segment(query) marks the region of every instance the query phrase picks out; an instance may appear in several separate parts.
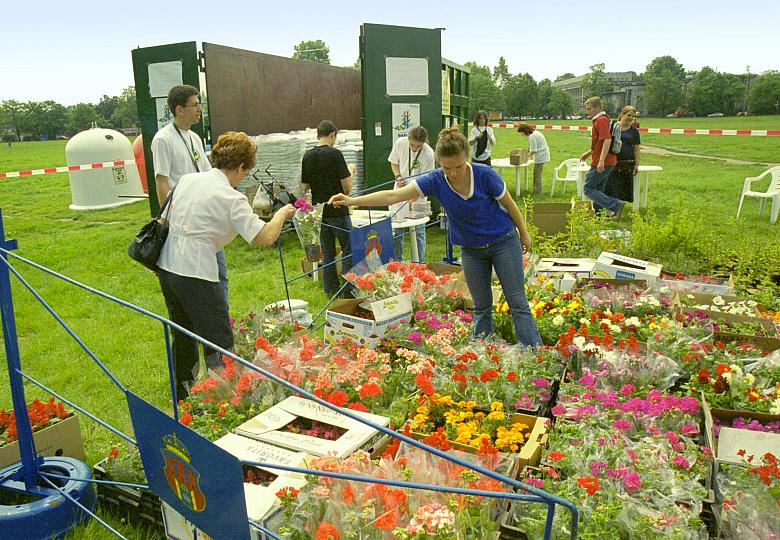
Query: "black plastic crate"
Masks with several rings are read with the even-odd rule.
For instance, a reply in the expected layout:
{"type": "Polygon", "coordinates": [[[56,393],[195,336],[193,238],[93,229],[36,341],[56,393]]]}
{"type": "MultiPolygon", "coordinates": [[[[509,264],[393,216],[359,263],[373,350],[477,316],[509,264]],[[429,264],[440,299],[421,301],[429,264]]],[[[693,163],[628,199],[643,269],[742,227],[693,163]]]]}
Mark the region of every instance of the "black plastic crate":
{"type": "MultiPolygon", "coordinates": [[[[119,516],[127,518],[128,522],[161,532],[165,530],[161,507],[161,501],[154,493],[149,490],[133,488],[128,486],[105,484],[97,483],[98,502],[101,507],[119,516]]],[[[100,480],[114,480],[109,476],[104,467],[105,459],[93,466],[94,478],[100,480]]]]}

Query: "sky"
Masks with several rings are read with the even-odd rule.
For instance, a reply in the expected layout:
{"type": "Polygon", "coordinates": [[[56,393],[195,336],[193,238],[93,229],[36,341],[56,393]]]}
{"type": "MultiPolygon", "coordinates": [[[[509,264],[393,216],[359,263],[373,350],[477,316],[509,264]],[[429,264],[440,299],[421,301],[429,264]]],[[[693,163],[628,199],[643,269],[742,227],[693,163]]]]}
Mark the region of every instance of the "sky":
{"type": "Polygon", "coordinates": [[[669,54],[691,71],[706,66],[733,73],[780,70],[780,34],[776,26],[780,16],[780,2],[748,0],[738,2],[719,0],[655,0],[651,2],[615,2],[490,0],[461,2],[343,0],[319,1],[182,1],[171,2],[140,0],[125,3],[88,0],[71,2],[4,0],[0,24],[4,47],[0,55],[0,100],[39,101],[51,99],[68,106],[80,102],[97,103],[102,95],[117,95],[133,82],[131,48],[189,41],[205,42],[289,57],[295,45],[305,40],[322,39],[329,48],[332,65],[351,66],[358,57],[358,39],[362,22],[442,29],[442,56],[460,64],[470,61],[493,67],[503,55],[511,73],[529,72],[537,81],[570,72],[581,76],[593,64],[606,63],[606,71],[643,71],[653,58],[669,54]],[[603,10],[594,10],[593,5],[605,6],[603,10]]]}

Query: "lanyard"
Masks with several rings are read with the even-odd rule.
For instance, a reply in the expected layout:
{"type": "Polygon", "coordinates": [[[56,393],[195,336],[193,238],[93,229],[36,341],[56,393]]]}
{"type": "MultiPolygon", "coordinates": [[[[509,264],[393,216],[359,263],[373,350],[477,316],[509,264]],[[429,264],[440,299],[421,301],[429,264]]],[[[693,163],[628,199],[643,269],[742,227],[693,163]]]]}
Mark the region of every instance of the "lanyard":
{"type": "Polygon", "coordinates": [[[411,146],[409,146],[408,151],[408,157],[409,161],[408,168],[409,168],[408,172],[408,176],[412,176],[412,170],[420,167],[418,160],[420,154],[423,148],[422,145],[414,157],[414,161],[412,161],[411,146]],[[414,165],[416,162],[416,167],[414,165]]]}
{"type": "MultiPolygon", "coordinates": [[[[194,144],[191,137],[188,131],[188,138],[190,142],[190,148],[188,149],[188,153],[197,172],[200,172],[197,162],[199,158],[199,152],[194,148],[194,144]]],[[[173,125],[183,142],[186,149],[187,145],[184,138],[182,133],[174,121],[173,125]]]]}

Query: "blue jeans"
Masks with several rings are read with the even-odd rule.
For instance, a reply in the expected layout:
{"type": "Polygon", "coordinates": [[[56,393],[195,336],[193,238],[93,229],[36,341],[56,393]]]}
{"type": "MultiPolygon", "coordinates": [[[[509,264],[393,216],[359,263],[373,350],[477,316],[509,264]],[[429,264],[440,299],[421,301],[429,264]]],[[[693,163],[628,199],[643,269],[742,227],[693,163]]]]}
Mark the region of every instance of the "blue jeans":
{"type": "Polygon", "coordinates": [[[603,172],[599,173],[596,166],[591,166],[586,176],[584,187],[584,194],[593,201],[595,210],[604,209],[608,209],[616,213],[623,204],[620,200],[606,194],[605,190],[610,178],[611,173],[614,168],[613,166],[605,167],[603,172]]]}
{"type": "Polygon", "coordinates": [[[335,261],[336,253],[336,240],[338,240],[342,253],[341,267],[345,273],[350,271],[352,266],[351,259],[351,245],[349,232],[352,228],[351,221],[349,215],[330,217],[323,217],[320,235],[323,257],[322,263],[324,292],[331,298],[339,292],[341,285],[337,272],[335,261]]]}
{"type": "Polygon", "coordinates": [[[542,344],[540,335],[530,310],[524,289],[523,260],[522,246],[517,232],[513,231],[505,236],[485,246],[477,247],[461,247],[461,257],[464,274],[474,305],[474,336],[489,336],[494,330],[492,312],[493,305],[491,284],[492,270],[495,269],[511,313],[517,337],[520,343],[527,346],[542,344]]]}
{"type": "Polygon", "coordinates": [[[227,270],[226,259],[224,249],[223,249],[216,253],[216,257],[218,268],[219,283],[224,292],[225,300],[227,304],[228,301],[228,295],[229,281],[227,277],[227,270]]]}
{"type": "MultiPolygon", "coordinates": [[[[421,263],[425,261],[426,235],[426,229],[425,225],[420,225],[415,227],[416,237],[416,242],[419,259],[412,262],[417,262],[421,263]]],[[[409,232],[409,229],[404,229],[403,232],[399,231],[398,235],[394,237],[394,258],[397,260],[403,260],[403,255],[405,239],[408,234],[402,234],[409,232]]],[[[411,252],[409,258],[412,259],[411,252]]]]}

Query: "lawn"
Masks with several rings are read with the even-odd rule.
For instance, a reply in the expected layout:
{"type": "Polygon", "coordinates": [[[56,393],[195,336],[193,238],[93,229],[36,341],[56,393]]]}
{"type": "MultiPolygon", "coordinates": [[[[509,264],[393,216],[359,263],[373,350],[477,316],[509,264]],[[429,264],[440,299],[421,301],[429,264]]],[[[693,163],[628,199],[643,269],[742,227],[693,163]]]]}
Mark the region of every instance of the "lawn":
{"type": "MultiPolygon", "coordinates": [[[[76,212],[67,209],[71,201],[67,174],[0,180],[0,201],[7,237],[19,240],[18,254],[86,284],[160,314],[166,314],[155,276],[127,257],[125,248],[139,228],[150,216],[145,201],[106,211],[76,212]]],[[[169,407],[166,360],[160,324],[14,261],[14,265],[127,387],[161,408],[169,407]]],[[[738,222],[735,216],[743,179],[763,172],[763,165],[730,165],[707,159],[645,155],[643,163],[661,165],[665,170],[652,176],[649,197],[652,211],[661,216],[672,216],[682,208],[690,209],[705,229],[717,235],[721,244],[709,247],[735,252],[762,246],[770,253],[780,253],[778,225],[770,226],[766,214],[758,216],[756,200],[748,201],[738,222]]],[[[12,278],[18,336],[24,371],[126,432],[131,428],[124,396],[16,280],[12,278]]],[[[251,247],[238,239],[226,248],[229,269],[231,314],[241,316],[285,296],[278,249],[251,247]]],[[[0,147],[0,172],[65,164],[64,141],[6,144],[0,147]]],[[[687,136],[717,155],[722,142],[737,156],[751,155],[757,161],[780,161],[779,138],[687,136]]],[[[553,166],[566,158],[578,156],[590,147],[585,134],[545,130],[554,160],[545,169],[545,191],[539,201],[566,200],[573,194],[549,196],[553,166]]],[[[780,124],[778,116],[719,119],[643,120],[643,125],[707,127],[732,127],[734,121],[746,122],[739,127],[762,129],[780,124]]],[[[104,458],[107,447],[118,439],[91,421],[81,419],[89,464],[104,458]]],[[[327,302],[320,285],[303,278],[290,285],[291,296],[308,300],[315,315],[327,302]]],[[[299,275],[302,252],[294,234],[286,234],[281,241],[287,277],[299,275]]],[[[498,129],[495,157],[504,157],[511,148],[527,146],[527,139],[510,129],[498,129]]],[[[444,236],[437,228],[429,231],[429,260],[440,259],[443,253],[444,236]]],[[[74,531],[71,538],[113,538],[111,534],[93,523],[74,531]]],[[[147,538],[149,534],[101,514],[128,538],[147,538]]],[[[0,382],[0,408],[10,408],[10,392],[6,382],[0,382]]],[[[44,393],[27,384],[28,398],[45,397],[44,393]]],[[[504,176],[514,194],[514,172],[505,171],[504,176]]],[[[0,381],[7,381],[6,365],[0,366],[0,381]]],[[[658,139],[672,141],[671,136],[657,134],[658,139]]],[[[621,225],[630,227],[631,219],[625,217],[621,225]]]]}

